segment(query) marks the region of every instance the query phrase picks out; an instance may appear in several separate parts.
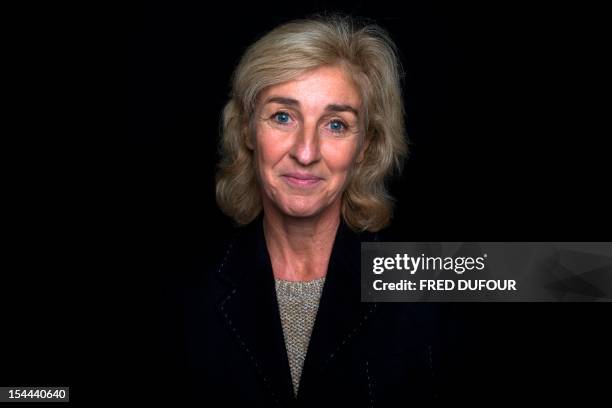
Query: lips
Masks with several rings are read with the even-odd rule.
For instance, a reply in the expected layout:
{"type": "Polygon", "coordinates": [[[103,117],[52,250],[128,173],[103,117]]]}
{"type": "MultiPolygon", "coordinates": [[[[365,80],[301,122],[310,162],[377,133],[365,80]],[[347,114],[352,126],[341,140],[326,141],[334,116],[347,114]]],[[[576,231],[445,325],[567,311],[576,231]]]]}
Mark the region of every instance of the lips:
{"type": "Polygon", "coordinates": [[[322,178],[308,173],[288,173],[281,176],[289,185],[297,187],[309,187],[316,186],[320,181],[321,183],[322,178]]]}

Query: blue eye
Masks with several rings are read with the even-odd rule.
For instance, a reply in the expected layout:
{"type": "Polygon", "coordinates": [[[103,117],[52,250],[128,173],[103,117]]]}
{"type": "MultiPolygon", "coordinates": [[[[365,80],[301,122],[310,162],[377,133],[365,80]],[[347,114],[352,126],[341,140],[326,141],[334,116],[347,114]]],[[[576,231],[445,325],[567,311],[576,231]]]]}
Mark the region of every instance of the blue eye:
{"type": "Polygon", "coordinates": [[[290,118],[289,114],[288,114],[285,112],[278,112],[274,114],[274,117],[277,122],[285,124],[289,122],[290,118]]]}
{"type": "Polygon", "coordinates": [[[345,124],[340,121],[336,120],[330,122],[330,129],[335,132],[339,132],[345,129],[346,128],[345,124]]]}

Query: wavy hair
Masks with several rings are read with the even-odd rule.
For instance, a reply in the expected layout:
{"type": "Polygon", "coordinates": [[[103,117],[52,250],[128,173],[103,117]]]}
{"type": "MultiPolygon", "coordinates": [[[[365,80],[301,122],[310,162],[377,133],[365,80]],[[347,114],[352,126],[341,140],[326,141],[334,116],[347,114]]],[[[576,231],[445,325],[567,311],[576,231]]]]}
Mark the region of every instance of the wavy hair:
{"type": "Polygon", "coordinates": [[[348,16],[335,15],[319,15],[306,19],[296,20],[280,25],[259,39],[246,50],[233,74],[230,98],[223,111],[219,151],[220,159],[216,176],[216,199],[221,210],[239,224],[248,224],[262,212],[261,192],[255,171],[254,155],[245,142],[253,133],[253,119],[258,96],[265,88],[291,80],[309,70],[327,65],[339,65],[344,66],[360,89],[365,113],[365,133],[359,143],[369,142],[363,160],[355,164],[342,197],[341,213],[347,225],[355,231],[377,231],[388,225],[392,217],[394,200],[387,191],[386,180],[396,172],[401,173],[408,148],[404,125],[404,111],[400,83],[403,75],[396,47],[385,30],[375,24],[348,16]]]}

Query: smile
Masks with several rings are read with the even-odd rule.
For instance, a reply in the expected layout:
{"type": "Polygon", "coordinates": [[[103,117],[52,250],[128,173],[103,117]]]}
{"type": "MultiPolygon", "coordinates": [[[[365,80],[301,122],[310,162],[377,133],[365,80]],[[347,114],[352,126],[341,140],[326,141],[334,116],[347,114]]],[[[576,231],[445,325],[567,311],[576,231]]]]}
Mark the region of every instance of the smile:
{"type": "Polygon", "coordinates": [[[323,180],[319,177],[308,175],[290,174],[286,174],[282,176],[282,177],[288,185],[295,187],[304,188],[311,188],[316,186],[323,180]]]}

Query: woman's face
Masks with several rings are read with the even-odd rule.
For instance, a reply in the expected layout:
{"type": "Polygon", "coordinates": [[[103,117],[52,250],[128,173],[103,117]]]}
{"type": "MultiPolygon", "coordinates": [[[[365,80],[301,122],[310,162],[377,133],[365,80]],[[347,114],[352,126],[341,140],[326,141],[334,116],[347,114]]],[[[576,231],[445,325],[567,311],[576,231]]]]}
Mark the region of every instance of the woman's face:
{"type": "Polygon", "coordinates": [[[342,193],[346,187],[350,172],[356,160],[361,160],[365,146],[358,152],[360,134],[363,130],[360,91],[341,67],[325,66],[308,72],[294,80],[266,88],[260,95],[256,112],[255,145],[249,140],[249,147],[254,151],[259,179],[261,184],[264,210],[278,210],[285,215],[296,217],[308,217],[318,215],[325,211],[339,211],[342,193]]]}

